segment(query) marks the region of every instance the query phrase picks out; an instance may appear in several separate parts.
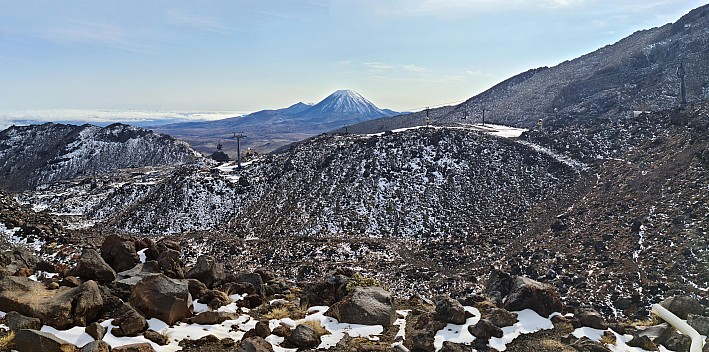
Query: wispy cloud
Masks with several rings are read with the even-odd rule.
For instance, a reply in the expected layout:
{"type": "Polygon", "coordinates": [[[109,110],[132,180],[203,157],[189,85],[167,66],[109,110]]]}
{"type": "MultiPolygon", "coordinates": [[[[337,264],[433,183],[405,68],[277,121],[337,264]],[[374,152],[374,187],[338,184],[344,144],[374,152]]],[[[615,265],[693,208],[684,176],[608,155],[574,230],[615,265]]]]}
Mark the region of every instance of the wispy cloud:
{"type": "Polygon", "coordinates": [[[364,76],[371,80],[382,81],[417,82],[442,83],[458,82],[465,81],[470,76],[475,76],[482,77],[487,75],[479,71],[452,72],[444,70],[432,68],[414,64],[398,64],[383,62],[366,62],[361,64],[364,68],[364,76]]]}
{"type": "Polygon", "coordinates": [[[132,39],[125,30],[118,26],[105,23],[98,23],[86,21],[67,21],[63,23],[46,29],[42,29],[38,31],[38,35],[54,42],[69,44],[77,44],[75,43],[104,46],[116,49],[135,52],[142,52],[148,49],[147,47],[132,39]]]}
{"type": "Polygon", "coordinates": [[[362,65],[369,69],[378,70],[390,70],[394,68],[395,67],[388,64],[380,62],[366,62],[362,64],[362,65]]]}
{"type": "Polygon", "coordinates": [[[207,32],[223,34],[228,34],[232,32],[230,28],[226,26],[221,18],[216,16],[202,16],[191,14],[176,10],[169,10],[167,13],[167,23],[178,26],[185,26],[207,32]]]}
{"type": "Polygon", "coordinates": [[[424,67],[412,64],[408,64],[406,65],[401,65],[402,68],[407,71],[419,74],[423,74],[429,72],[427,71],[429,70],[424,67]]]}
{"type": "Polygon", "coordinates": [[[511,0],[507,1],[491,0],[398,0],[400,1],[378,2],[373,5],[375,12],[382,14],[393,16],[425,16],[448,17],[457,17],[466,16],[472,14],[478,14],[497,13],[505,11],[514,10],[520,11],[544,8],[568,8],[584,4],[588,2],[587,0],[511,0]]]}
{"type": "Polygon", "coordinates": [[[476,77],[493,77],[493,74],[489,73],[490,72],[485,72],[478,70],[472,71],[474,70],[469,70],[464,72],[469,76],[476,77]]]}

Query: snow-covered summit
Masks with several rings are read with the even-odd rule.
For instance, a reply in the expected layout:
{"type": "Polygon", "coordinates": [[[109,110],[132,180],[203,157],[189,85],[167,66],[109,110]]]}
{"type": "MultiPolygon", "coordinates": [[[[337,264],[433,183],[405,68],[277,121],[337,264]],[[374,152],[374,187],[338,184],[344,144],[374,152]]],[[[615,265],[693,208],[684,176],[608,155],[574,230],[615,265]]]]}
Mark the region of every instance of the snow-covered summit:
{"type": "Polygon", "coordinates": [[[345,114],[352,114],[370,117],[377,117],[390,116],[390,113],[379,108],[361,95],[353,90],[344,89],[336,91],[311,108],[303,111],[303,115],[345,114]]]}

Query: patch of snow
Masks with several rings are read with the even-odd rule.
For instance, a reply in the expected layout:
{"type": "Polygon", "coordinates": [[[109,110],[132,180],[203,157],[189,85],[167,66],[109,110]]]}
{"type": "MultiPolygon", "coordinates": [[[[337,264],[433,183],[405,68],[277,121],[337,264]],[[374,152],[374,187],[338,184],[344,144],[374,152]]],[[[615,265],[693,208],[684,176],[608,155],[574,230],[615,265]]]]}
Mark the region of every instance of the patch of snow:
{"type": "Polygon", "coordinates": [[[398,326],[400,328],[399,329],[394,339],[395,341],[402,340],[406,337],[405,336],[406,318],[411,311],[412,310],[397,310],[397,314],[402,317],[401,318],[397,318],[393,324],[394,326],[398,326]]]}
{"type": "Polygon", "coordinates": [[[572,333],[576,338],[587,337],[592,340],[598,342],[601,338],[606,330],[601,330],[588,327],[582,327],[575,329],[573,333],[572,333]]]}
{"type": "Polygon", "coordinates": [[[58,330],[50,326],[45,325],[39,331],[50,333],[62,339],[79,347],[81,347],[93,341],[95,339],[85,332],[85,327],[77,326],[67,330],[58,330]]]}
{"type": "Polygon", "coordinates": [[[148,248],[144,248],[137,252],[138,256],[139,254],[140,263],[145,263],[146,259],[146,255],[145,253],[147,249],[148,248]]]}
{"type": "Polygon", "coordinates": [[[477,308],[466,306],[463,308],[474,316],[467,319],[466,320],[465,324],[459,325],[450,323],[441,330],[437,332],[434,338],[434,347],[436,351],[441,349],[445,341],[468,344],[476,339],[469,331],[467,327],[477,324],[481,317],[481,314],[477,308]]]}
{"type": "Polygon", "coordinates": [[[517,312],[519,321],[512,326],[502,328],[504,334],[502,338],[490,338],[489,346],[500,351],[506,350],[506,345],[522,334],[527,334],[542,330],[552,329],[553,325],[550,319],[548,319],[559,313],[554,313],[548,318],[544,318],[531,309],[527,309],[517,312]]]}

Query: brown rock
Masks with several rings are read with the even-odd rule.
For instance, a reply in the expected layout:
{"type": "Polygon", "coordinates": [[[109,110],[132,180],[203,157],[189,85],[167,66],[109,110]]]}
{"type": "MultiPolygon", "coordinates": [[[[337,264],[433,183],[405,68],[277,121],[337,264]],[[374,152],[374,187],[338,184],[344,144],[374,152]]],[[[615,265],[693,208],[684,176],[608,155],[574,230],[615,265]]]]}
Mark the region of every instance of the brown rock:
{"type": "Polygon", "coordinates": [[[140,262],[140,258],[136,251],[135,240],[129,237],[125,237],[113,234],[115,235],[109,235],[102,243],[100,250],[102,258],[117,272],[121,272],[133,268],[136,264],[140,262]]]}
{"type": "Polygon", "coordinates": [[[185,318],[192,316],[192,299],[186,284],[168,278],[162,274],[149,276],[144,278],[133,287],[129,301],[132,306],[144,313],[146,317],[152,317],[157,318],[170,325],[185,318]]]}
{"type": "Polygon", "coordinates": [[[138,344],[133,344],[116,347],[112,348],[112,352],[155,352],[155,351],[151,344],[147,343],[136,343],[138,344]]]}
{"type": "Polygon", "coordinates": [[[84,280],[95,280],[99,282],[105,283],[113,281],[116,279],[116,272],[104,261],[99,252],[92,248],[86,248],[83,252],[75,267],[69,271],[68,276],[74,276],[82,278],[84,280]]]}
{"type": "Polygon", "coordinates": [[[149,330],[144,331],[143,335],[145,338],[161,346],[167,345],[169,342],[169,340],[167,336],[153,330],[149,330]]]}
{"type": "Polygon", "coordinates": [[[524,277],[517,277],[504,304],[503,308],[512,311],[518,311],[526,309],[531,309],[543,317],[547,317],[555,312],[561,312],[563,307],[558,293],[553,286],[546,284],[524,277]]]}
{"type": "Polygon", "coordinates": [[[110,352],[111,350],[110,345],[104,341],[100,340],[98,340],[89,343],[83,346],[80,350],[80,352],[110,352]]]}
{"type": "Polygon", "coordinates": [[[74,345],[52,334],[30,329],[22,329],[17,331],[14,340],[14,349],[20,352],[35,352],[39,351],[46,352],[67,352],[79,350],[74,345]]]}

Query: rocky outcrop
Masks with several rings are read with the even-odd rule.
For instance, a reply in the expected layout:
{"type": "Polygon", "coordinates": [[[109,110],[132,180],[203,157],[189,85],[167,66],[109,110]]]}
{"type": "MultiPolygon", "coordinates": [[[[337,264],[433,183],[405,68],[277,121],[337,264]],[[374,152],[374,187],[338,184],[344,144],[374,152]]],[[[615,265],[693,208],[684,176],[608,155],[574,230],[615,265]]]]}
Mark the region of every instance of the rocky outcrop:
{"type": "Polygon", "coordinates": [[[357,324],[391,326],[395,320],[396,314],[392,294],[379,287],[355,287],[352,293],[330,307],[324,314],[334,318],[340,322],[357,324]]]}
{"type": "Polygon", "coordinates": [[[146,317],[152,317],[157,318],[169,324],[173,324],[178,321],[188,317],[192,316],[192,298],[185,283],[176,281],[161,274],[149,276],[144,278],[133,287],[129,301],[132,306],[144,313],[146,317]]]}

